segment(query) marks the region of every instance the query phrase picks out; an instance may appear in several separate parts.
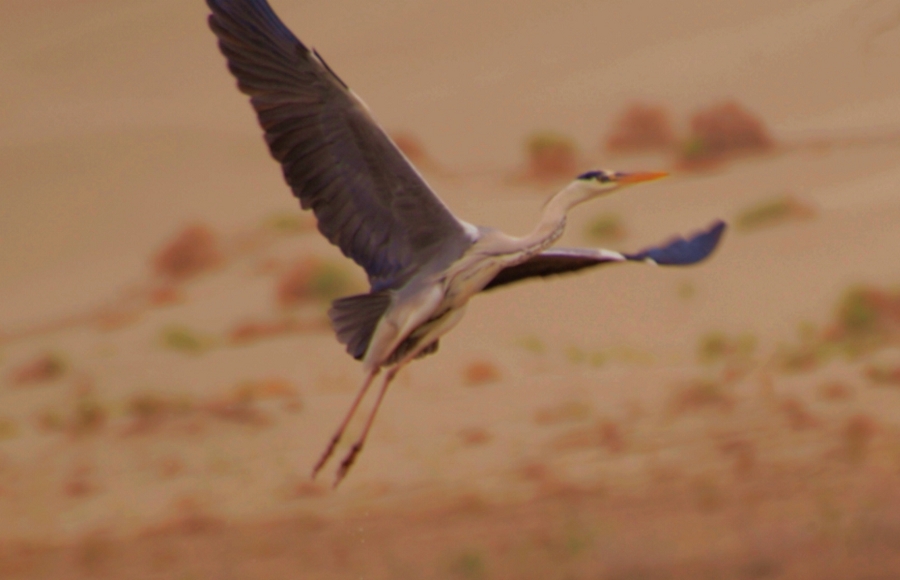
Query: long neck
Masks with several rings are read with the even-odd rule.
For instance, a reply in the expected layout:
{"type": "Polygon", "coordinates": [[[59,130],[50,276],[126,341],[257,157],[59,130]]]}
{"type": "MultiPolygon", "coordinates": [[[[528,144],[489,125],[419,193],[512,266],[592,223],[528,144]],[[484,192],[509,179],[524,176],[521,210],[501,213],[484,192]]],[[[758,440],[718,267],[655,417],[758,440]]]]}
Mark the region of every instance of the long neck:
{"type": "Polygon", "coordinates": [[[582,181],[574,181],[553,196],[545,203],[540,221],[530,233],[519,240],[524,247],[533,248],[539,251],[549,246],[561,236],[565,228],[567,212],[574,206],[589,199],[593,193],[582,181]]]}

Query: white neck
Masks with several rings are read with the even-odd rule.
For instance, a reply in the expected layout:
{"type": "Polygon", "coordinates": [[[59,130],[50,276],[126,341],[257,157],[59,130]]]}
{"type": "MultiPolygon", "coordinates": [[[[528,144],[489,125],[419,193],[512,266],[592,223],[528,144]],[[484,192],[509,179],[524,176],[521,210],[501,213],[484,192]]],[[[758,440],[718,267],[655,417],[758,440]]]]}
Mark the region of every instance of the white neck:
{"type": "Polygon", "coordinates": [[[530,233],[519,239],[519,243],[525,248],[536,248],[534,253],[541,251],[557,240],[563,233],[566,223],[566,215],[571,208],[598,195],[598,191],[590,185],[580,180],[575,180],[553,196],[545,203],[540,221],[530,233]]]}

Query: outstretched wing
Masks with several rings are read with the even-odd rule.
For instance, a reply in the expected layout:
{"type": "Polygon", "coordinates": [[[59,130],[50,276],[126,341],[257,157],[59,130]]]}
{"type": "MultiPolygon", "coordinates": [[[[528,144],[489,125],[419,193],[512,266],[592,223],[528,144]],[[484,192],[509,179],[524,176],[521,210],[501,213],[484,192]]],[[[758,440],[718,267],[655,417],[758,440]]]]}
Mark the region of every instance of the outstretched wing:
{"type": "Polygon", "coordinates": [[[206,0],[212,12],[208,20],[241,91],[250,96],[272,156],[281,163],[285,179],[305,209],[313,209],[321,232],[366,271],[374,291],[401,286],[421,265],[439,257],[450,262],[463,253],[472,242],[464,223],[456,219],[369,114],[367,108],[312,50],[303,45],[279,19],[265,0],[206,0]]]}
{"type": "Polygon", "coordinates": [[[612,262],[636,261],[640,262],[649,261],[664,266],[681,266],[695,264],[707,258],[716,248],[726,227],[725,222],[717,221],[708,228],[687,238],[677,237],[659,246],[655,246],[630,255],[601,249],[554,249],[545,251],[520,264],[508,267],[498,273],[495,277],[483,290],[487,290],[533,277],[543,277],[571,272],[612,262]]]}

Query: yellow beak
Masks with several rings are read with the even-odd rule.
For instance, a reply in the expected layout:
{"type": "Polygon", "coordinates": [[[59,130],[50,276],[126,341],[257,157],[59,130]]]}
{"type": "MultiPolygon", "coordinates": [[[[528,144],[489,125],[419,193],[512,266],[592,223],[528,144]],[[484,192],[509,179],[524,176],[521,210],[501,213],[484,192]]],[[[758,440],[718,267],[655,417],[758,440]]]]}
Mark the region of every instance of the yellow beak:
{"type": "Polygon", "coordinates": [[[619,173],[616,180],[618,183],[629,184],[655,180],[668,176],[668,172],[657,171],[659,172],[645,172],[623,173],[619,173]]]}

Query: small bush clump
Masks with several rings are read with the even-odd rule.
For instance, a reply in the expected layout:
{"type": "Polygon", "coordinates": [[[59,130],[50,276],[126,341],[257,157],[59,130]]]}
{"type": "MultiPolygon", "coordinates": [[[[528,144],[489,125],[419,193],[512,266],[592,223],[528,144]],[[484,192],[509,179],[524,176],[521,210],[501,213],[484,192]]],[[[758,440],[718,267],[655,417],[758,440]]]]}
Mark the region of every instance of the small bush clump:
{"type": "Polygon", "coordinates": [[[546,131],[533,134],[527,141],[526,148],[528,163],[528,177],[540,180],[553,180],[562,178],[570,179],[577,173],[578,150],[573,140],[558,133],[546,131]]]}
{"type": "Polygon", "coordinates": [[[219,240],[216,234],[208,226],[198,224],[187,227],[160,249],[154,257],[152,263],[154,272],[159,275],[177,281],[187,280],[208,271],[220,264],[222,257],[219,240]]]}
{"type": "Polygon", "coordinates": [[[743,210],[736,216],[734,222],[737,228],[747,232],[774,226],[790,221],[811,219],[815,214],[815,209],[808,204],[798,200],[790,195],[782,195],[761,202],[743,210]]]}
{"type": "Polygon", "coordinates": [[[586,230],[586,236],[591,240],[597,242],[607,242],[623,240],[627,233],[621,218],[617,214],[609,213],[605,213],[597,216],[588,223],[586,230]]]}
{"type": "Polygon", "coordinates": [[[690,121],[691,135],[682,147],[681,156],[682,165],[690,166],[701,166],[706,163],[715,162],[734,155],[743,155],[764,152],[774,147],[774,141],[762,120],[735,101],[728,100],[697,112],[690,121]]]}
{"type": "Polygon", "coordinates": [[[213,341],[210,337],[202,335],[184,326],[178,325],[172,325],[163,329],[160,336],[161,345],[165,348],[189,354],[197,355],[202,354],[213,346],[213,341]]]}
{"type": "Polygon", "coordinates": [[[351,279],[344,269],[334,264],[312,257],[304,257],[296,262],[277,282],[276,293],[278,304],[284,308],[290,308],[305,303],[316,301],[328,301],[350,292],[352,288],[351,279]]]}
{"type": "Polygon", "coordinates": [[[65,359],[57,353],[47,352],[37,356],[12,369],[9,376],[9,382],[14,386],[22,387],[42,384],[50,382],[62,376],[67,371],[67,365],[65,359]]]}
{"type": "Polygon", "coordinates": [[[616,119],[611,135],[606,139],[605,148],[612,152],[629,153],[668,149],[676,143],[676,136],[668,113],[663,107],[639,103],[633,103],[616,119]]]}

